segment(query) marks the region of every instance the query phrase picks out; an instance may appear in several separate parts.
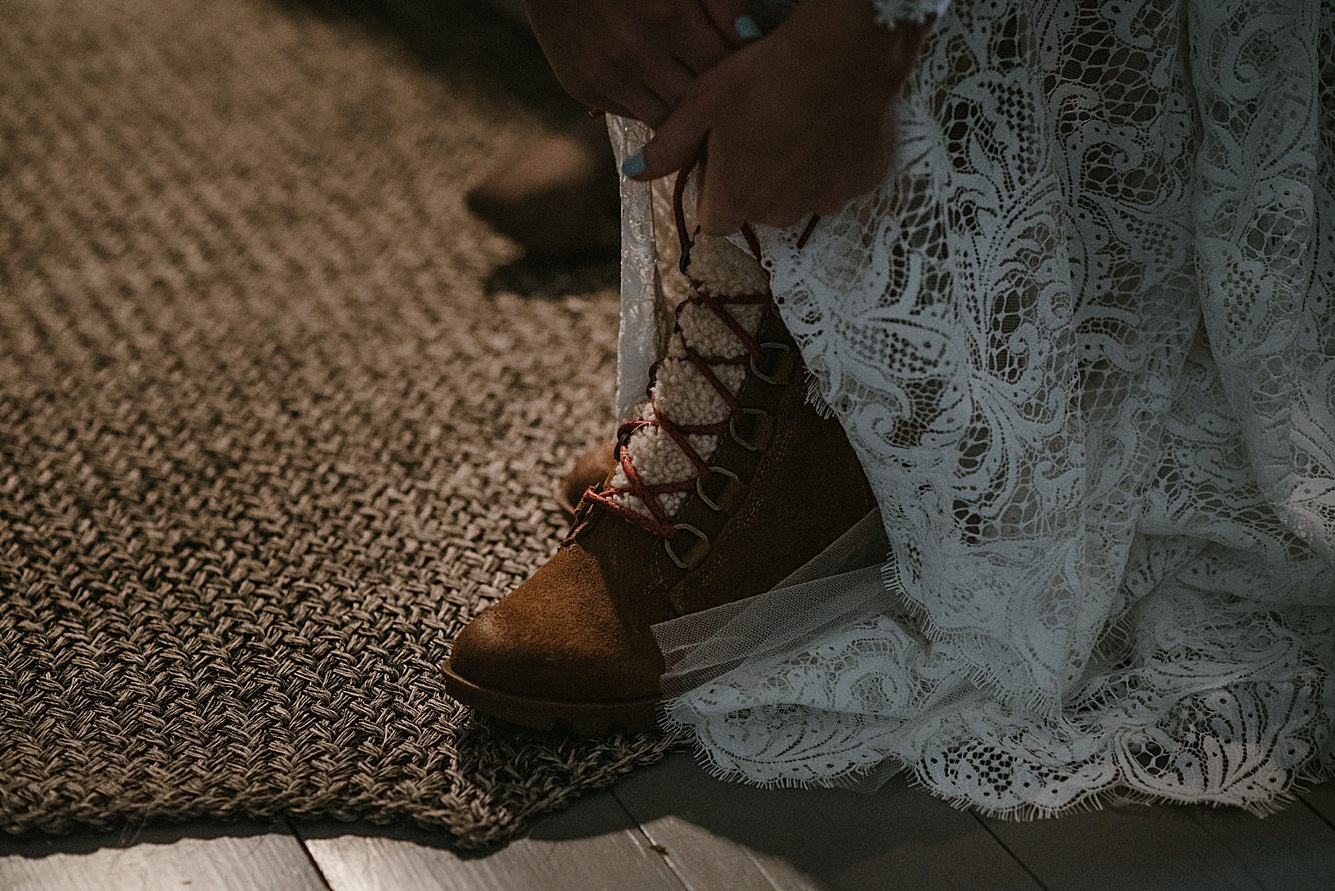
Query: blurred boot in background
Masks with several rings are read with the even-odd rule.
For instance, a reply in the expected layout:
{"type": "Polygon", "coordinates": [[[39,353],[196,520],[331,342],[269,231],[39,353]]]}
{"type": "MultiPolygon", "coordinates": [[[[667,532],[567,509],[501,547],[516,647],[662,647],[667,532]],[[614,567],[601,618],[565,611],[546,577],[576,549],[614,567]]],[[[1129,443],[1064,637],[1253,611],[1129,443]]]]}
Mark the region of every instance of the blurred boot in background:
{"type": "MultiPolygon", "coordinates": [[[[538,138],[511,155],[502,158],[466,196],[467,206],[475,215],[526,249],[530,257],[575,258],[615,254],[619,243],[619,182],[603,119],[575,118],[559,132],[538,138]]],[[[520,0],[488,0],[498,12],[527,27],[527,19],[520,0]]]]}

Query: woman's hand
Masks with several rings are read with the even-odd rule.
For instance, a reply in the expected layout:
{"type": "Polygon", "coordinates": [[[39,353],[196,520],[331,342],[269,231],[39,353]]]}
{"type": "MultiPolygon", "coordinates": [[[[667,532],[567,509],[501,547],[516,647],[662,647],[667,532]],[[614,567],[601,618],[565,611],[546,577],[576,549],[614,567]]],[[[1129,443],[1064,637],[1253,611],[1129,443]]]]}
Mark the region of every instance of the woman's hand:
{"type": "Polygon", "coordinates": [[[700,177],[698,218],[703,231],[717,235],[730,234],[749,222],[788,228],[813,213],[829,214],[881,183],[890,165],[894,148],[893,102],[919,56],[928,26],[903,22],[893,30],[875,22],[872,4],[865,0],[804,0],[783,24],[766,37],[735,52],[692,84],[643,151],[644,170],[634,177],[646,181],[673,173],[698,159],[705,162],[700,177]]]}
{"type": "Polygon", "coordinates": [[[755,34],[737,34],[736,21],[747,12],[747,0],[525,0],[531,25],[561,85],[586,106],[634,118],[657,128],[687,92],[694,80],[755,34]]]}

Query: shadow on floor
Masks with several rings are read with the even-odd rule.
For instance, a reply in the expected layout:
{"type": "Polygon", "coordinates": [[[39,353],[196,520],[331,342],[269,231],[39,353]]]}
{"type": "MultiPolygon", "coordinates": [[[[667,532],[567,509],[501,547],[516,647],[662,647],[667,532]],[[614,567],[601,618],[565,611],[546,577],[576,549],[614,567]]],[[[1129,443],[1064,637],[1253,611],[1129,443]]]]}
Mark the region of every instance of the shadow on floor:
{"type": "MultiPolygon", "coordinates": [[[[472,96],[480,105],[501,108],[518,104],[549,130],[564,131],[585,115],[585,108],[566,94],[556,80],[530,31],[476,0],[270,0],[279,8],[353,26],[374,41],[392,46],[459,95],[472,96]]],[[[524,256],[491,270],[483,286],[487,294],[510,293],[542,300],[617,288],[619,249],[614,245],[577,255],[524,256]]],[[[613,184],[613,224],[615,228],[615,188],[613,184]]]]}
{"type": "Polygon", "coordinates": [[[484,99],[488,96],[517,100],[550,124],[558,125],[585,111],[560,88],[531,33],[492,10],[487,3],[476,0],[270,0],[275,6],[350,24],[367,31],[372,37],[398,46],[422,68],[484,99]]]}
{"type": "Polygon", "coordinates": [[[556,299],[571,294],[586,293],[617,287],[619,272],[618,257],[614,252],[565,258],[524,257],[496,268],[489,274],[484,284],[486,294],[510,293],[525,297],[556,299]]]}

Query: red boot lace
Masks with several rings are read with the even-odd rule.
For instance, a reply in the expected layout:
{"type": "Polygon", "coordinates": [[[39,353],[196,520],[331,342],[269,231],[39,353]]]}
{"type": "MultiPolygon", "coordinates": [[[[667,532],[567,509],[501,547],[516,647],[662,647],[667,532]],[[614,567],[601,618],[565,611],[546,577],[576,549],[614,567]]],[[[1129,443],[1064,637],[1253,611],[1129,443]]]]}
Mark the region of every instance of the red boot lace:
{"type": "MultiPolygon", "coordinates": [[[[723,436],[744,413],[742,405],[714,371],[714,367],[739,365],[758,360],[763,352],[762,346],[726,308],[732,306],[769,304],[771,297],[767,292],[717,296],[687,272],[692,243],[688,235],[683,204],[683,195],[690,170],[689,166],[678,175],[674,191],[674,209],[681,248],[680,270],[690,281],[691,293],[674,311],[678,321],[676,332],[684,353],[684,360],[692,365],[714,389],[729,408],[729,417],[717,423],[701,425],[680,424],[661,413],[651,392],[650,399],[650,418],[634,420],[620,425],[617,436],[616,459],[626,478],[627,486],[601,492],[591,487],[583,496],[591,505],[611,512],[668,540],[674,539],[680,530],[672,521],[660,498],[693,490],[708,482],[714,470],[689,440],[689,436],[723,436]],[[644,482],[629,455],[628,444],[635,432],[648,427],[658,427],[677,445],[695,468],[697,477],[654,484],[644,482]],[[742,346],[742,352],[725,356],[703,355],[688,343],[679,323],[682,311],[688,306],[700,306],[712,312],[736,337],[742,346]],[[649,513],[648,517],[615,499],[626,496],[638,497],[649,513]]],[[[758,241],[749,226],[742,229],[756,259],[762,258],[758,241]]],[[[814,217],[803,237],[803,242],[815,222],[814,217]]]]}

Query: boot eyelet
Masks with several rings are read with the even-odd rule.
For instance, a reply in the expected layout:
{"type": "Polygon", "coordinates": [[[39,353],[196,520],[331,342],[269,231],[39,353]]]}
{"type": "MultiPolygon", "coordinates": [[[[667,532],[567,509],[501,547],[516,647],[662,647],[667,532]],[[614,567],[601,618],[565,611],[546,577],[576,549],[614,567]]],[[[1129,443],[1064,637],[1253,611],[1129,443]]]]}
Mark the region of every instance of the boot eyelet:
{"type": "Polygon", "coordinates": [[[733,415],[729,420],[729,433],[733,440],[749,451],[759,451],[767,445],[772,432],[772,416],[763,410],[751,408],[743,408],[740,414],[733,415]],[[756,419],[751,430],[752,439],[745,439],[738,430],[738,418],[750,415],[756,419]]]}
{"type": "MultiPolygon", "coordinates": [[[[707,507],[716,512],[723,512],[723,507],[705,493],[703,483],[704,476],[698,475],[696,479],[696,492],[700,499],[707,507]]],[[[721,467],[710,465],[709,470],[711,475],[716,474],[722,475],[735,482],[740,482],[738,475],[731,471],[721,467]]]]}
{"type": "Polygon", "coordinates": [[[699,566],[707,556],[712,546],[707,536],[699,529],[688,524],[675,524],[674,528],[679,531],[689,532],[699,540],[689,549],[684,557],[679,557],[673,546],[673,539],[663,539],[664,547],[669,557],[678,568],[689,571],[699,566]]]}
{"type": "Polygon", "coordinates": [[[769,368],[762,370],[755,355],[750,357],[749,366],[752,373],[758,378],[766,383],[773,385],[786,384],[790,379],[796,363],[792,359],[792,350],[787,344],[772,342],[760,343],[761,353],[777,353],[777,358],[771,363],[769,368]]]}

